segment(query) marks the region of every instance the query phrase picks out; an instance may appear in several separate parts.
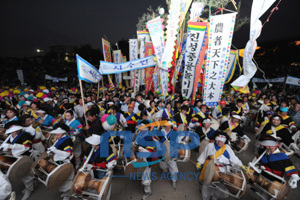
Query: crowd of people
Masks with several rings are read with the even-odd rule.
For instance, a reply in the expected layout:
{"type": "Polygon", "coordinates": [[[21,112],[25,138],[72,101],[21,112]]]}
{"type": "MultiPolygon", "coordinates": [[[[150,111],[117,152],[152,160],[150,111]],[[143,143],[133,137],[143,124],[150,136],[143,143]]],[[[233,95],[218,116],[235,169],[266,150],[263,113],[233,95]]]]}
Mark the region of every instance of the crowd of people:
{"type": "MultiPolygon", "coordinates": [[[[3,87],[0,94],[1,106],[1,119],[4,130],[0,136],[2,140],[1,151],[8,152],[14,156],[30,156],[37,161],[45,151],[58,164],[71,163],[74,169],[59,188],[63,200],[69,199],[74,178],[83,166],[93,171],[93,176],[97,179],[103,178],[108,171],[113,171],[121,157],[114,149],[119,147],[124,141],[118,137],[110,137],[109,155],[104,158],[99,156],[103,139],[102,134],[107,131],[116,131],[123,130],[138,134],[133,139],[133,145],[138,152],[154,152],[161,149],[160,145],[171,138],[178,131],[191,131],[199,135],[199,142],[201,147],[196,168],[201,171],[200,180],[205,179],[204,173],[210,160],[214,160],[214,164],[222,172],[226,173],[228,164],[239,169],[244,173],[251,174],[250,169],[256,169],[258,166],[245,166],[235,154],[242,151],[235,146],[237,141],[250,142],[248,129],[252,130],[257,140],[255,144],[256,148],[254,163],[258,164],[263,175],[271,180],[274,174],[279,177],[288,177],[289,188],[296,189],[299,178],[298,172],[289,157],[295,155],[300,156],[300,133],[300,102],[299,95],[291,95],[282,91],[276,91],[269,89],[262,91],[253,89],[250,94],[239,94],[233,90],[225,91],[217,107],[211,108],[204,104],[199,93],[194,103],[178,94],[169,95],[164,99],[158,94],[150,91],[148,94],[135,92],[127,88],[99,91],[90,88],[85,91],[83,97],[81,96],[78,88],[61,88],[40,86],[37,90],[26,88],[13,88],[3,87]],[[145,137],[150,141],[157,141],[156,146],[141,145],[137,140],[139,134],[146,134],[153,130],[161,130],[164,135],[145,137]]],[[[215,199],[227,197],[228,190],[224,184],[218,183],[219,190],[212,183],[202,185],[202,199],[215,199]]],[[[159,165],[163,172],[172,174],[171,186],[176,189],[176,175],[179,171],[177,164],[179,157],[162,160],[159,165]]],[[[34,182],[36,178],[29,173],[21,179],[25,186],[23,200],[28,199],[34,190],[34,182]]],[[[152,192],[151,187],[151,176],[143,176],[142,181],[144,188],[143,200],[148,199],[152,192]]],[[[0,193],[0,197],[5,198],[11,194],[11,187],[0,193]]],[[[190,137],[179,137],[177,142],[186,144],[190,142],[190,137]]],[[[151,164],[145,168],[143,173],[151,173],[151,164]]],[[[151,162],[153,158],[140,158],[146,162],[151,162]]],[[[5,178],[4,182],[8,185],[12,184],[5,178]]]]}

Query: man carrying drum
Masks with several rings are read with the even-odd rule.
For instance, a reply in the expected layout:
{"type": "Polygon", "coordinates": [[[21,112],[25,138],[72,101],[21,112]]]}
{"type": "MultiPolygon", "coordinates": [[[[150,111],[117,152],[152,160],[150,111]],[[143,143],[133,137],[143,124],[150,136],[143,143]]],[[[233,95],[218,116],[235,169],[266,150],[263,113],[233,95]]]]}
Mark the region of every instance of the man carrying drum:
{"type": "MultiPolygon", "coordinates": [[[[279,142],[276,138],[271,135],[266,134],[261,136],[260,141],[260,148],[258,152],[258,155],[253,161],[249,163],[252,168],[258,173],[265,177],[272,182],[276,180],[276,176],[281,177],[285,176],[289,178],[288,183],[291,189],[297,189],[297,182],[299,179],[298,173],[293,164],[287,155],[279,150],[279,142]],[[259,162],[259,168],[255,164],[259,162]],[[274,174],[275,176],[271,175],[274,174]]],[[[265,192],[262,196],[268,196],[265,192]]]]}
{"type": "MultiPolygon", "coordinates": [[[[199,180],[204,180],[204,174],[206,167],[207,163],[213,158],[215,165],[219,168],[220,172],[227,172],[229,167],[233,167],[237,166],[243,170],[247,173],[250,171],[246,168],[235,154],[229,145],[227,145],[229,137],[225,132],[216,131],[215,143],[209,143],[201,154],[198,159],[197,166],[196,166],[198,170],[202,169],[199,180]]],[[[223,198],[227,198],[229,194],[222,192],[214,187],[210,184],[206,185],[203,185],[202,190],[202,199],[205,200],[223,198]]],[[[228,191],[225,185],[221,183],[217,183],[218,187],[219,187],[223,190],[228,191]]]]}
{"type": "Polygon", "coordinates": [[[113,152],[112,148],[109,145],[109,149],[108,156],[106,157],[100,157],[101,145],[102,140],[103,142],[103,137],[96,134],[93,134],[93,135],[85,139],[88,144],[92,145],[88,148],[84,157],[84,162],[86,162],[86,160],[91,152],[92,149],[94,151],[93,152],[88,163],[87,167],[89,170],[93,169],[94,177],[98,179],[100,179],[104,176],[106,172],[104,171],[97,171],[97,169],[104,170],[112,170],[116,164],[117,162],[117,158],[113,152]]]}
{"type": "MultiPolygon", "coordinates": [[[[55,134],[57,138],[57,139],[53,145],[48,149],[48,154],[54,153],[53,158],[54,162],[58,163],[69,163],[72,161],[73,157],[73,143],[71,138],[67,136],[67,132],[69,131],[69,127],[65,124],[60,123],[55,126],[53,131],[50,132],[50,134],[55,134]]],[[[60,186],[59,191],[63,193],[62,194],[61,197],[65,200],[69,200],[69,192],[71,188],[72,184],[72,181],[74,177],[74,172],[72,171],[70,175],[66,181],[60,186]]]]}
{"type": "MultiPolygon", "coordinates": [[[[7,123],[5,127],[6,131],[5,133],[6,135],[10,134],[6,140],[3,143],[0,148],[4,151],[11,151],[11,153],[14,157],[24,155],[30,155],[30,151],[32,147],[32,141],[33,137],[27,132],[23,131],[23,127],[20,125],[19,121],[13,121],[8,123],[7,123]]],[[[34,177],[28,175],[24,177],[21,180],[25,186],[25,190],[23,190],[24,196],[23,194],[22,200],[24,200],[28,199],[34,189],[33,182],[34,177]]]]}

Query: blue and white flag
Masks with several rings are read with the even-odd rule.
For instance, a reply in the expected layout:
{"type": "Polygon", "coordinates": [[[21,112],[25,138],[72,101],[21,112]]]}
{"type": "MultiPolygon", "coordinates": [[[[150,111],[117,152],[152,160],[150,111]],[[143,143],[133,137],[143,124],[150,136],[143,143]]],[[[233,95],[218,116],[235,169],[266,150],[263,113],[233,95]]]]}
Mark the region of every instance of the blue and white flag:
{"type": "Polygon", "coordinates": [[[102,61],[100,61],[100,66],[99,71],[102,75],[113,74],[129,71],[146,68],[148,67],[152,67],[156,65],[156,61],[154,60],[155,56],[153,55],[140,59],[134,60],[128,62],[122,63],[113,63],[102,61]]]}
{"type": "Polygon", "coordinates": [[[78,55],[76,54],[77,65],[78,73],[79,80],[83,80],[90,83],[98,83],[101,79],[101,75],[97,69],[91,64],[82,58],[78,55]]]}

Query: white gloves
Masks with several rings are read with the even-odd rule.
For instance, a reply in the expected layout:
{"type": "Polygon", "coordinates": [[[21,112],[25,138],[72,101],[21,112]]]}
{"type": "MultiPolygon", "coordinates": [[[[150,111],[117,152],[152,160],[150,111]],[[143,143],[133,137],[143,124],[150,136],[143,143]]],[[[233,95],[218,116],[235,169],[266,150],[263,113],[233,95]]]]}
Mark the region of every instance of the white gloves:
{"type": "Polygon", "coordinates": [[[3,147],[3,151],[7,151],[13,148],[13,145],[8,143],[3,143],[1,146],[2,149],[3,147]]]}
{"type": "Polygon", "coordinates": [[[118,161],[114,160],[112,161],[108,163],[107,162],[106,168],[107,166],[107,170],[112,171],[114,167],[117,163],[117,162],[118,161]]]}
{"type": "Polygon", "coordinates": [[[52,147],[48,148],[48,155],[51,151],[52,152],[55,154],[57,152],[57,148],[54,146],[50,146],[52,147]]]}
{"type": "Polygon", "coordinates": [[[290,187],[292,188],[290,189],[296,189],[297,187],[297,181],[299,180],[299,176],[296,174],[292,174],[288,182],[290,187]]]}
{"type": "Polygon", "coordinates": [[[232,132],[230,136],[232,142],[236,141],[237,139],[237,133],[236,132],[232,132]]]}

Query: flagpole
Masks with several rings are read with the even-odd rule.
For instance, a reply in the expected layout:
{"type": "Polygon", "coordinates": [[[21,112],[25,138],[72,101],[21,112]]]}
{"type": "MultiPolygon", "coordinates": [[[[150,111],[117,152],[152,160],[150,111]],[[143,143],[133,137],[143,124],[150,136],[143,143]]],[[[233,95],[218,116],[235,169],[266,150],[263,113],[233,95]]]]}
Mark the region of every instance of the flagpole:
{"type": "Polygon", "coordinates": [[[103,97],[103,99],[105,95],[104,94],[104,80],[103,82],[104,77],[102,75],[102,85],[103,97]]]}
{"type": "Polygon", "coordinates": [[[97,93],[97,102],[99,99],[99,92],[100,82],[98,82],[97,93]]]}
{"type": "Polygon", "coordinates": [[[80,89],[82,102],[83,104],[84,114],[86,125],[88,125],[86,116],[86,112],[84,98],[83,90],[82,86],[82,82],[79,78],[80,89]]]}

